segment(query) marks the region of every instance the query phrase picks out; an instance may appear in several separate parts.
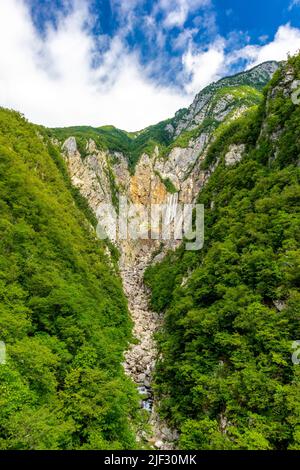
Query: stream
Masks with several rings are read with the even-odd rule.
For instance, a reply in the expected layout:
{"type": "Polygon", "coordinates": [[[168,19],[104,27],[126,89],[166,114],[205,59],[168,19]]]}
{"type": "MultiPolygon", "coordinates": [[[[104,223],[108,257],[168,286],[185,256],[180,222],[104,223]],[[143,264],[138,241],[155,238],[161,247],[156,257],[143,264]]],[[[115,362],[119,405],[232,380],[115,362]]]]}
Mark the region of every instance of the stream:
{"type": "Polygon", "coordinates": [[[142,435],[142,439],[148,441],[154,448],[164,450],[170,450],[174,449],[174,443],[178,438],[177,432],[170,430],[164,422],[162,422],[155,410],[156,401],[151,387],[153,371],[154,371],[157,352],[156,344],[154,338],[154,334],[162,326],[162,317],[149,309],[149,299],[150,293],[144,284],[143,279],[144,272],[150,260],[149,255],[139,256],[133,264],[122,263],[120,270],[125,294],[128,300],[128,304],[132,319],[134,323],[133,334],[136,339],[136,344],[132,344],[125,354],[124,368],[127,375],[136,383],[138,391],[141,397],[141,407],[145,409],[149,414],[149,424],[151,428],[151,435],[148,436],[142,435]]]}

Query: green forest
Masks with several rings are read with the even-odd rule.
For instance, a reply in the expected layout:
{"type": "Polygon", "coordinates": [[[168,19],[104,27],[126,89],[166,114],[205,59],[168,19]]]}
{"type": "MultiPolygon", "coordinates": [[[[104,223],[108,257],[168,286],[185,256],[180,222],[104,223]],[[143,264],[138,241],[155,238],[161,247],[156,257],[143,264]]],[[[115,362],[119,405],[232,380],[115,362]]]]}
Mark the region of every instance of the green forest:
{"type": "Polygon", "coordinates": [[[124,350],[131,338],[131,323],[119,276],[116,272],[116,259],[109,260],[103,244],[96,240],[93,225],[95,220],[85,201],[71,185],[63,159],[51,143],[43,129],[30,124],[16,112],[0,109],[0,316],[0,340],[5,342],[7,350],[6,364],[0,366],[0,449],[30,450],[35,449],[127,449],[135,447],[134,423],[136,418],[137,399],[134,385],[125,375],[121,364],[124,350]]]}
{"type": "Polygon", "coordinates": [[[155,389],[160,398],[160,413],[173,426],[180,431],[180,449],[231,450],[300,450],[300,367],[292,362],[292,343],[300,338],[300,252],[299,247],[300,227],[299,201],[300,109],[282,86],[288,69],[292,69],[300,80],[300,57],[290,58],[286,67],[278,71],[264,92],[264,102],[255,109],[230,125],[218,137],[208,151],[203,169],[208,168],[219,159],[220,163],[199,196],[198,202],[205,205],[205,241],[203,250],[196,252],[185,251],[183,244],[176,252],[172,252],[159,264],[149,267],[145,275],[145,281],[152,291],[151,303],[154,310],[164,313],[164,328],[157,335],[160,357],[156,367],[155,389]],[[223,161],[231,144],[245,144],[246,150],[241,162],[229,167],[223,161]]]}

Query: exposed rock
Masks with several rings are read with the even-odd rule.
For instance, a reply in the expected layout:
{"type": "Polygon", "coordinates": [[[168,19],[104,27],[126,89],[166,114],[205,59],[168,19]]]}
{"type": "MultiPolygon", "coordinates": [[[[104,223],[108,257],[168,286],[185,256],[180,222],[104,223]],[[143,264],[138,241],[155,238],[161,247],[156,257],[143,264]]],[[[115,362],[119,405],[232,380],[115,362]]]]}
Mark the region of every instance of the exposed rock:
{"type": "Polygon", "coordinates": [[[195,98],[191,106],[187,109],[177,113],[178,118],[175,130],[175,135],[178,136],[185,130],[191,130],[203,123],[205,119],[208,115],[217,120],[222,120],[227,115],[234,110],[234,100],[232,100],[230,92],[220,101],[215,102],[211,99],[219,89],[226,87],[228,88],[246,84],[248,85],[252,83],[256,86],[261,85],[262,88],[271,78],[280,65],[278,62],[270,61],[255,67],[251,70],[236,75],[232,77],[227,77],[222,79],[217,82],[210,85],[202,90],[195,98]]]}
{"type": "Polygon", "coordinates": [[[220,416],[220,430],[222,434],[226,434],[227,433],[228,421],[228,420],[225,414],[221,413],[220,416]]]}
{"type": "Polygon", "coordinates": [[[227,166],[231,166],[241,161],[243,154],[245,151],[245,146],[246,145],[243,144],[239,145],[230,145],[229,150],[225,156],[225,165],[227,166]]]}
{"type": "Polygon", "coordinates": [[[96,214],[99,205],[105,203],[112,204],[111,190],[111,186],[108,174],[108,168],[107,153],[102,151],[97,150],[90,139],[88,146],[93,149],[93,154],[89,155],[83,160],[77,148],[76,140],[73,136],[66,140],[62,146],[73,185],[79,189],[81,193],[88,201],[90,206],[96,214]]]}
{"type": "Polygon", "coordinates": [[[159,440],[154,443],[156,444],[154,444],[157,449],[162,449],[163,445],[163,442],[160,440],[159,440]]]}
{"type": "Polygon", "coordinates": [[[188,176],[198,158],[207,144],[209,139],[208,134],[202,132],[197,139],[191,140],[187,148],[175,147],[169,155],[167,160],[161,159],[156,159],[154,170],[158,172],[165,179],[170,179],[176,188],[181,189],[181,185],[188,176]]]}
{"type": "Polygon", "coordinates": [[[167,427],[165,423],[161,421],[155,410],[155,405],[151,388],[152,373],[154,369],[157,355],[156,344],[153,337],[155,332],[161,327],[162,317],[149,309],[149,293],[143,283],[143,277],[144,271],[151,261],[153,247],[144,251],[141,245],[138,253],[130,263],[127,258],[123,257],[120,263],[120,270],[123,281],[124,290],[127,296],[131,315],[134,322],[133,334],[138,339],[138,344],[132,344],[129,349],[125,354],[125,358],[124,367],[126,372],[138,386],[139,392],[146,393],[146,398],[141,402],[141,406],[149,412],[149,422],[152,428],[152,435],[138,436],[151,444],[155,443],[155,448],[170,450],[174,449],[174,443],[178,438],[177,433],[167,427]],[[160,443],[158,448],[156,443],[160,443]]]}
{"type": "Polygon", "coordinates": [[[167,124],[165,128],[166,132],[167,130],[172,136],[174,133],[174,128],[172,124],[167,124]]]}
{"type": "Polygon", "coordinates": [[[276,308],[279,312],[283,311],[286,307],[286,303],[284,301],[278,300],[273,300],[273,303],[276,308]]]}
{"type": "Polygon", "coordinates": [[[137,378],[137,382],[142,383],[144,383],[146,376],[146,374],[142,373],[138,375],[137,378]]]}
{"type": "Polygon", "coordinates": [[[66,151],[67,152],[69,156],[71,156],[77,152],[77,145],[75,137],[69,137],[64,143],[62,147],[62,149],[66,151]]]}

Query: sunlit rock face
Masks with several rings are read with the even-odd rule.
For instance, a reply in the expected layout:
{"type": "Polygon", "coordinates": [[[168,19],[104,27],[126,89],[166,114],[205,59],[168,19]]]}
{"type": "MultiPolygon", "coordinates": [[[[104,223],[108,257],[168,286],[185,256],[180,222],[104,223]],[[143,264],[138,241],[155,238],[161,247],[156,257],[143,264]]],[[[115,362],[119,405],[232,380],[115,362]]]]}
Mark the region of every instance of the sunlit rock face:
{"type": "Polygon", "coordinates": [[[105,152],[97,150],[93,141],[88,142],[89,155],[83,159],[77,147],[76,141],[75,137],[71,137],[65,141],[62,147],[66,160],[73,185],[79,189],[82,195],[86,198],[94,212],[96,213],[100,204],[105,203],[111,203],[111,190],[108,175],[108,156],[105,152]]]}
{"type": "Polygon", "coordinates": [[[179,118],[172,127],[173,131],[176,136],[180,135],[185,130],[192,130],[198,125],[204,122],[208,115],[213,116],[222,120],[235,108],[236,102],[234,94],[230,92],[230,88],[233,89],[238,86],[250,86],[255,88],[261,90],[271,78],[280,65],[274,61],[270,61],[260,65],[248,71],[236,75],[232,77],[227,77],[206,87],[197,94],[193,102],[189,108],[178,112],[179,118]],[[215,101],[214,98],[219,91],[225,89],[229,90],[225,97],[220,95],[215,101]]]}
{"type": "Polygon", "coordinates": [[[227,166],[231,166],[241,161],[245,150],[245,146],[246,145],[243,144],[239,145],[231,145],[226,155],[225,156],[225,165],[227,166]]]}

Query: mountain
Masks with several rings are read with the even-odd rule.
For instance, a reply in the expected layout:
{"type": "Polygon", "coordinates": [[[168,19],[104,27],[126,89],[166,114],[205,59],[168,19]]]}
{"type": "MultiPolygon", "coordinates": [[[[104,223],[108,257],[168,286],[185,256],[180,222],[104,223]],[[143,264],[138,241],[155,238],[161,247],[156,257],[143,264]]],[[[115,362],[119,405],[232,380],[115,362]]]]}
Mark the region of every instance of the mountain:
{"type": "Polygon", "coordinates": [[[299,338],[299,211],[299,107],[291,101],[291,95],[300,83],[300,57],[294,57],[286,65],[270,62],[212,84],[199,93],[189,108],[178,111],[173,118],[134,133],[117,129],[112,126],[48,129],[30,124],[15,112],[0,109],[1,181],[1,221],[3,225],[0,257],[2,265],[1,335],[7,346],[7,363],[0,366],[1,384],[0,447],[4,449],[102,449],[137,448],[175,449],[299,449],[299,369],[292,362],[292,343],[299,338]],[[179,203],[199,202],[205,206],[205,243],[202,250],[190,253],[179,240],[116,239],[112,236],[113,208],[118,215],[120,195],[139,206],[130,220],[145,231],[145,209],[154,204],[163,204],[170,228],[179,203]],[[111,235],[111,241],[98,241],[95,230],[97,223],[111,235]],[[139,400],[144,412],[138,409],[139,400]]]}
{"type": "MultiPolygon", "coordinates": [[[[71,178],[74,184],[88,201],[95,214],[99,206],[104,203],[118,207],[118,195],[123,194],[132,202],[144,205],[163,203],[171,205],[175,202],[192,202],[197,196],[204,182],[211,172],[210,168],[203,170],[202,164],[207,150],[221,132],[241,115],[247,112],[255,112],[256,107],[263,101],[262,86],[267,83],[279,65],[273,62],[268,62],[247,72],[224,79],[208,87],[198,94],[189,109],[178,112],[174,118],[160,123],[138,132],[129,134],[110,126],[95,129],[82,127],[47,130],[48,134],[56,146],[63,149],[71,178]]],[[[135,256],[133,252],[139,252],[144,243],[125,244],[125,248],[121,250],[121,254],[127,257],[135,256]]],[[[152,243],[150,249],[155,249],[157,244],[152,243]]]]}
{"type": "Polygon", "coordinates": [[[184,109],[177,112],[173,120],[174,134],[176,136],[180,135],[184,130],[192,130],[204,122],[206,118],[213,118],[215,115],[218,122],[218,116],[223,110],[224,115],[233,113],[235,109],[244,105],[245,109],[259,101],[260,94],[255,92],[261,92],[280,65],[276,62],[271,61],[259,65],[248,71],[237,74],[231,77],[226,77],[204,88],[195,98],[191,106],[186,110],[184,109]]]}
{"type": "MultiPolygon", "coordinates": [[[[181,141],[176,141],[177,137],[185,131],[196,130],[192,135],[198,135],[201,130],[200,125],[206,119],[211,118],[212,121],[216,116],[216,123],[210,122],[211,126],[217,127],[219,120],[223,121],[224,117],[232,115],[237,108],[245,109],[258,103],[261,98],[261,92],[279,66],[278,62],[266,62],[249,71],[225,78],[208,86],[197,95],[189,109],[183,109],[177,112],[175,117],[137,132],[128,133],[112,126],[106,126],[98,128],[83,126],[53,129],[50,134],[60,141],[66,140],[70,135],[76,137],[78,148],[83,156],[88,155],[88,140],[93,139],[99,149],[114,152],[121,152],[128,161],[129,169],[133,172],[136,164],[143,153],[152,153],[156,145],[166,153],[169,146],[181,145],[181,141]]],[[[188,133],[183,136],[185,140],[189,138],[188,133]]]]}

